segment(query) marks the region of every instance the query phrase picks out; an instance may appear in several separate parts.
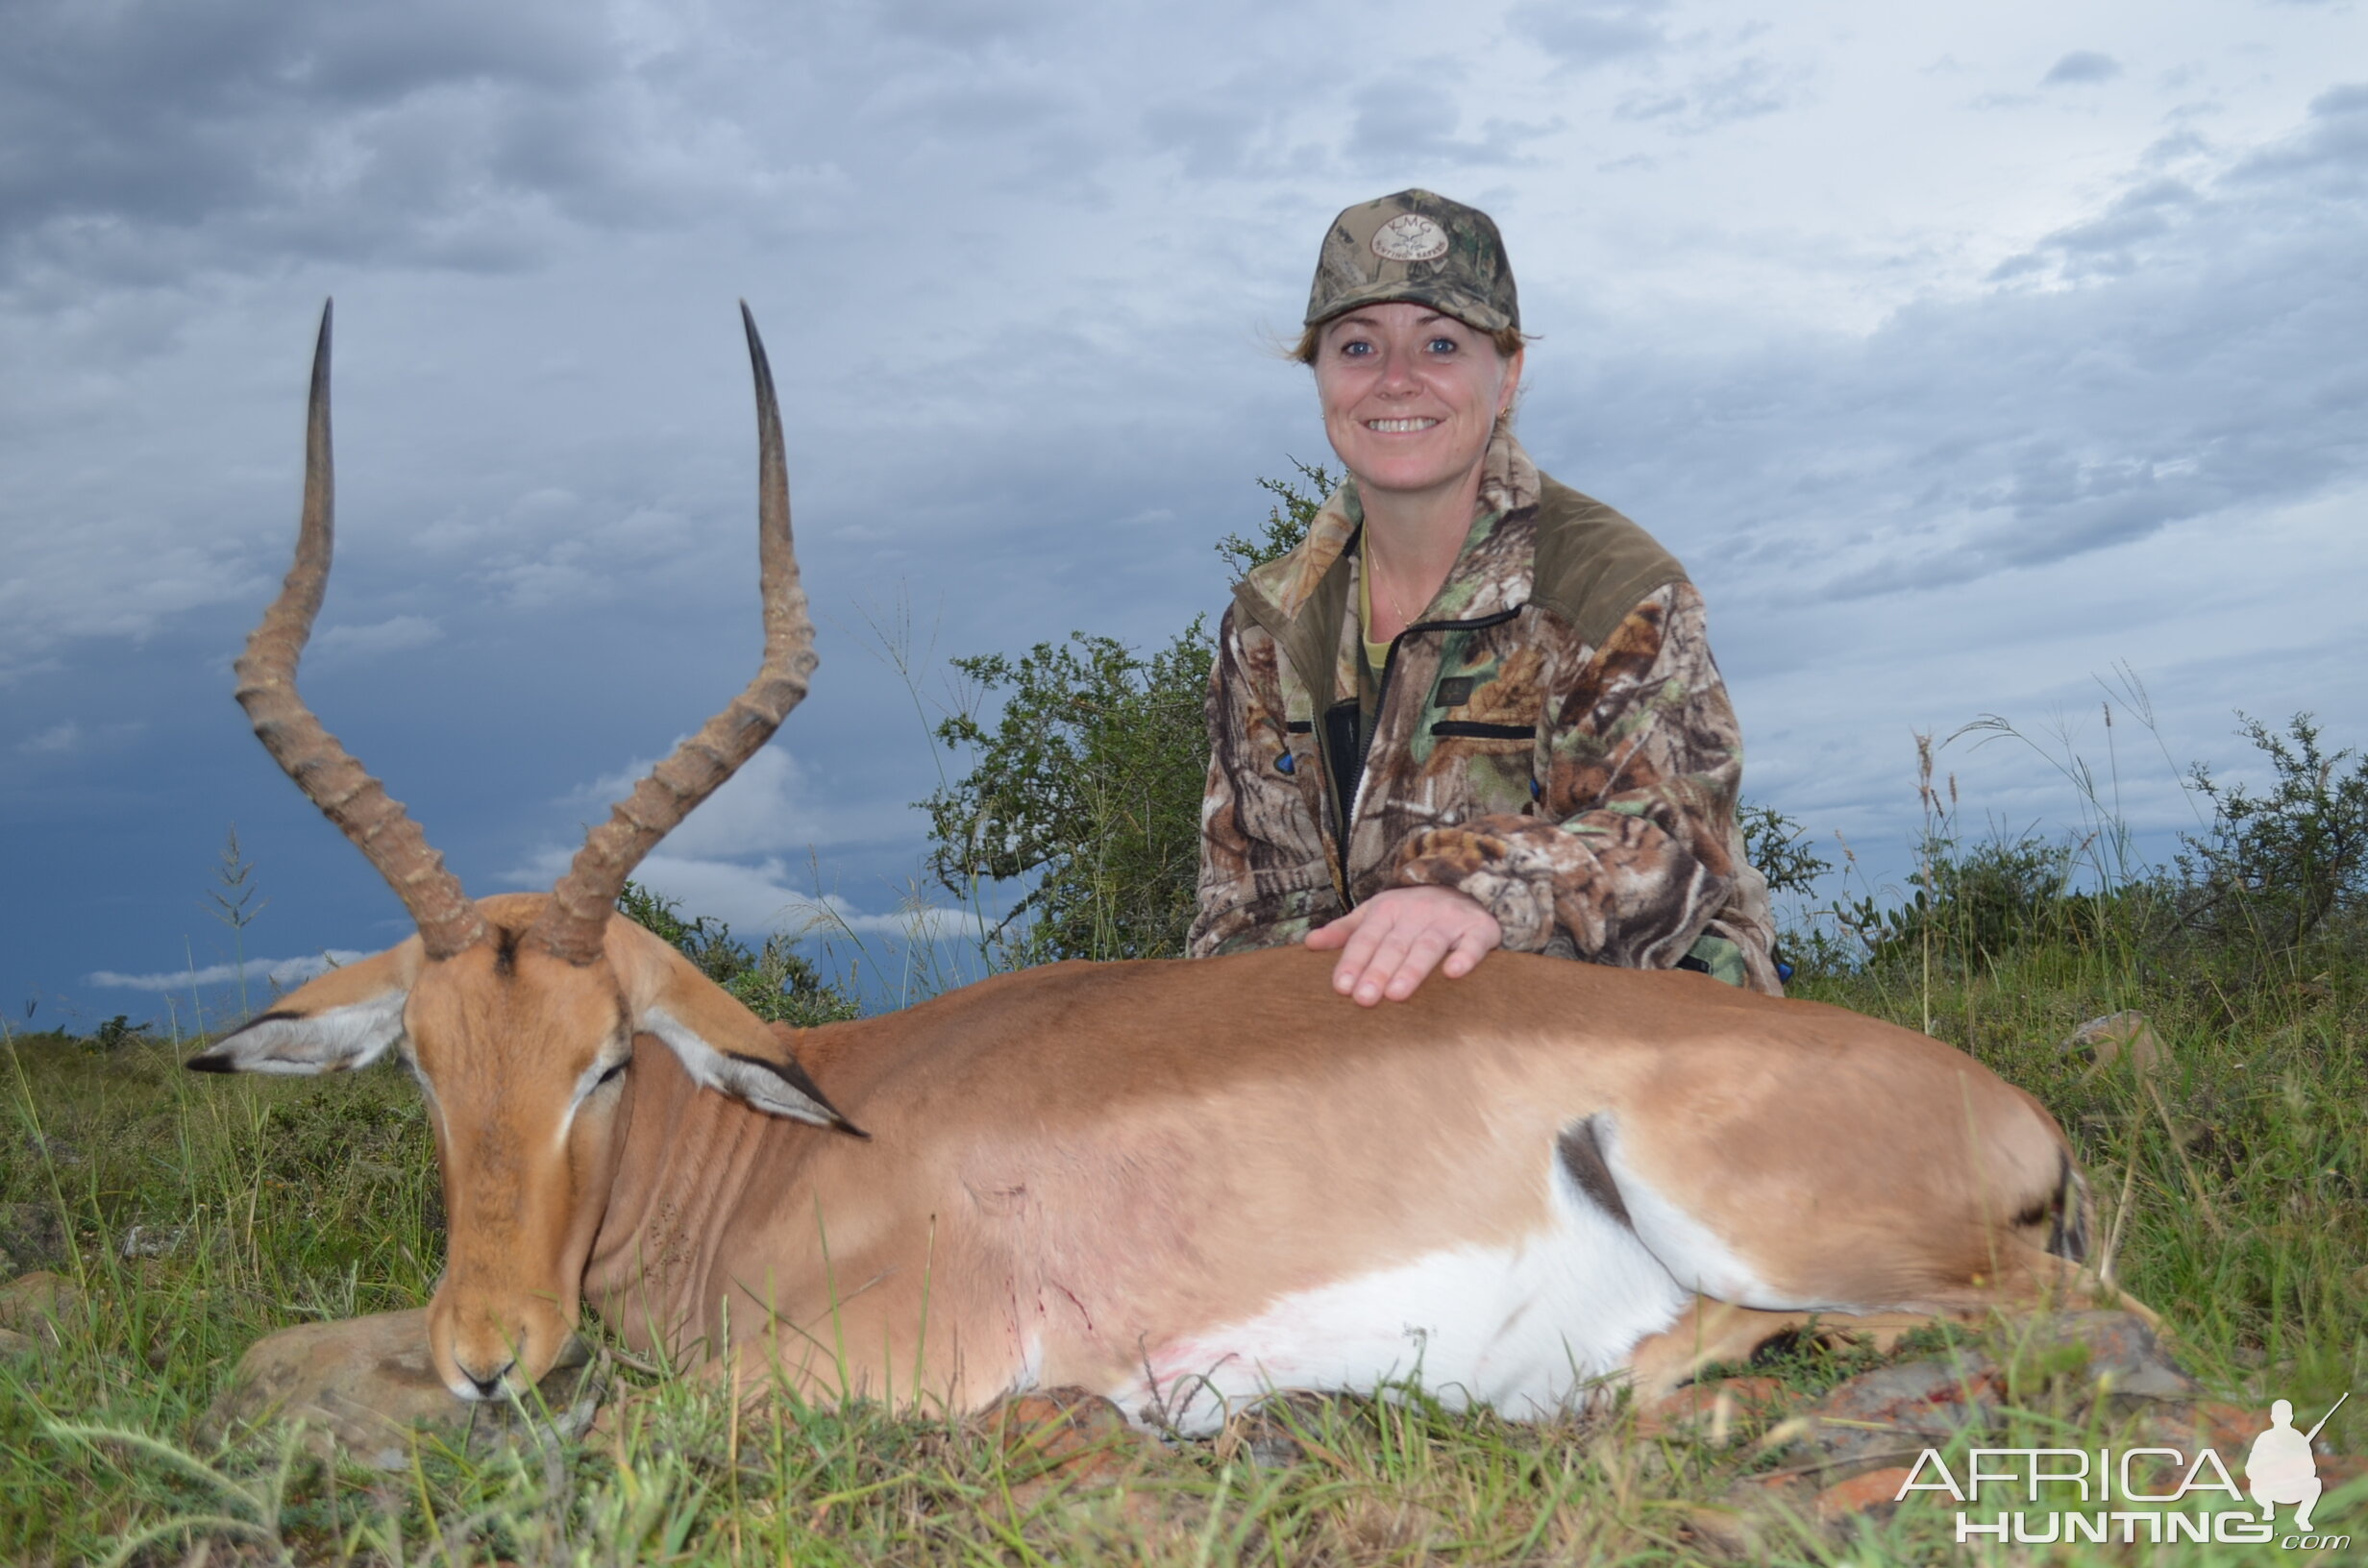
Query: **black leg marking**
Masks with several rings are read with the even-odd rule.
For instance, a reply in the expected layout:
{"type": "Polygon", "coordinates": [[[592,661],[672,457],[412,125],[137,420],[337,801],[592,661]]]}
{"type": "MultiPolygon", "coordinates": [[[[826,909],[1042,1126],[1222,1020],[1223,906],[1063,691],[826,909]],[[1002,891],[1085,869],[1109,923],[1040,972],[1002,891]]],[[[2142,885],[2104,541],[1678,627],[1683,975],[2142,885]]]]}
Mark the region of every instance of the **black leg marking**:
{"type": "Polygon", "coordinates": [[[2067,1154],[2060,1154],[2060,1177],[2047,1247],[2049,1253],[2075,1262],[2084,1262],[2089,1255],[2088,1215],[2089,1204],[2086,1185],[2067,1154]]]}
{"type": "Polygon", "coordinates": [[[1563,1132],[1557,1139],[1557,1151],[1564,1166],[1585,1196],[1633,1234],[1634,1225],[1603,1155],[1596,1126],[1597,1117],[1589,1116],[1563,1132]]]}

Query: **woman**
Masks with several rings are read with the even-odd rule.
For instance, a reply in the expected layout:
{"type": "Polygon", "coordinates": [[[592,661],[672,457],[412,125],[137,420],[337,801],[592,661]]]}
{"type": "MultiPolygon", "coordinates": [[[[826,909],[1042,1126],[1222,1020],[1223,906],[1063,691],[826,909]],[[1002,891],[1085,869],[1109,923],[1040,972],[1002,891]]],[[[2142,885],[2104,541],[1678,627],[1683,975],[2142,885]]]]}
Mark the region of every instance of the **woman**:
{"type": "Polygon", "coordinates": [[[1365,1005],[1410,996],[1433,968],[1460,977],[1498,945],[1631,967],[1695,968],[1761,992],[1778,992],[1764,880],[1746,863],[1735,816],[1742,747],[1706,637],[1703,601],[1675,560],[1626,518],[1538,473],[1510,426],[1524,356],[1514,281],[1496,228],[1485,213],[1419,189],[1346,209],[1326,236],[1296,356],[1314,368],[1327,434],[1348,474],[1297,548],[1240,582],[1222,626],[1208,708],[1213,752],[1204,814],[1195,956],[1297,942],[1340,952],[1334,986],[1365,1005]]]}

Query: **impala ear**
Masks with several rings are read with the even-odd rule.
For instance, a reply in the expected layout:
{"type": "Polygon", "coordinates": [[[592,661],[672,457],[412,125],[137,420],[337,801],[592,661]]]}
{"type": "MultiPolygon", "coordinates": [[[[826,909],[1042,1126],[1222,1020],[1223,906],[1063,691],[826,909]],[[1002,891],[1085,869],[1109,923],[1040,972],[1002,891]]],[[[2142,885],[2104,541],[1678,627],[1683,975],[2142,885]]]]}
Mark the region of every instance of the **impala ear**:
{"type": "Polygon", "coordinates": [[[416,936],[394,948],[328,972],[282,997],[275,1006],[184,1064],[196,1071],[315,1074],[365,1067],[402,1038],[405,1004],[423,959],[422,942],[416,936]]]}
{"type": "Polygon", "coordinates": [[[604,934],[604,951],[620,982],[635,1029],[654,1035],[669,1046],[693,1079],[766,1113],[869,1138],[833,1107],[772,1029],[667,943],[623,917],[611,917],[604,934]]]}

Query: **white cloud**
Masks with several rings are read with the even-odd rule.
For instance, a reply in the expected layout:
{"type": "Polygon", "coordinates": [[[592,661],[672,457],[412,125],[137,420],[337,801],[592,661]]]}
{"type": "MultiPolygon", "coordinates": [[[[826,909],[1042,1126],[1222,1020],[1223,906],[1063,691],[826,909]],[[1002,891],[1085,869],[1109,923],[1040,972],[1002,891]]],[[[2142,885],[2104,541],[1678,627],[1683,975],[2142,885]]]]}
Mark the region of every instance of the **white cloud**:
{"type": "MultiPolygon", "coordinates": [[[[841,894],[808,892],[815,868],[770,856],[750,862],[697,858],[661,850],[649,856],[635,870],[632,880],[676,903],[683,917],[720,919],[742,937],[780,934],[792,938],[881,937],[915,942],[977,939],[988,927],[975,913],[923,900],[916,891],[886,911],[866,912],[841,894]]],[[[539,890],[550,887],[568,868],[573,850],[546,850],[501,879],[508,885],[539,890]]]]}
{"type": "MultiPolygon", "coordinates": [[[[842,895],[811,891],[821,874],[819,851],[852,837],[900,831],[909,816],[902,806],[823,806],[805,772],[783,747],[762,747],[635,870],[634,880],[678,902],[685,915],[720,918],[743,934],[778,933],[796,936],[857,935],[936,940],[976,933],[978,923],[961,911],[923,903],[917,896],[893,899],[894,909],[867,913],[842,895]]],[[[604,819],[608,808],[649,772],[653,761],[639,759],[571,793],[561,801],[572,817],[587,823],[604,819]]],[[[547,846],[502,877],[508,886],[547,889],[568,869],[577,845],[547,846]]]]}
{"type": "Polygon", "coordinates": [[[252,959],[243,964],[217,964],[199,968],[143,973],[125,973],[103,969],[87,975],[84,983],[97,987],[163,992],[234,983],[241,978],[265,981],[280,988],[289,988],[366,956],[361,951],[332,948],[317,954],[283,959],[252,959]]]}
{"type": "Polygon", "coordinates": [[[65,720],[18,743],[16,749],[21,753],[32,755],[67,753],[80,749],[84,737],[83,727],[77,720],[65,720]]]}
{"type": "Polygon", "coordinates": [[[321,655],[365,658],[424,647],[441,640],[444,634],[440,623],[431,618],[414,615],[400,615],[369,625],[341,625],[329,627],[318,636],[315,646],[321,655]]]}
{"type": "Polygon", "coordinates": [[[148,727],[144,720],[118,721],[86,725],[78,719],[66,719],[19,741],[13,748],[19,755],[63,757],[117,748],[140,735],[148,727]]]}
{"type": "MultiPolygon", "coordinates": [[[[840,837],[828,816],[816,806],[802,769],[783,747],[774,744],[761,748],[667,837],[664,845],[671,853],[698,858],[740,858],[823,846],[840,837]]],[[[609,806],[625,796],[659,759],[633,759],[624,767],[569,793],[561,802],[586,825],[605,819],[609,806]]]]}

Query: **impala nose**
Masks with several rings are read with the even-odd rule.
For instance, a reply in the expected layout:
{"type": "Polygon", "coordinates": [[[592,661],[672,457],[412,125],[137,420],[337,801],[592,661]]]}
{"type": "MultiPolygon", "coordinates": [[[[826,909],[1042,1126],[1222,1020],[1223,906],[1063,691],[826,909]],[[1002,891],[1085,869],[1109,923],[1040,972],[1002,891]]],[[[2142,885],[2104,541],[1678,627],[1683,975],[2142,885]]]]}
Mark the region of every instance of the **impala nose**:
{"type": "Polygon", "coordinates": [[[458,1368],[475,1390],[478,1398],[490,1401],[500,1395],[504,1380],[516,1363],[513,1358],[506,1360],[488,1374],[481,1375],[464,1364],[458,1368]]]}

